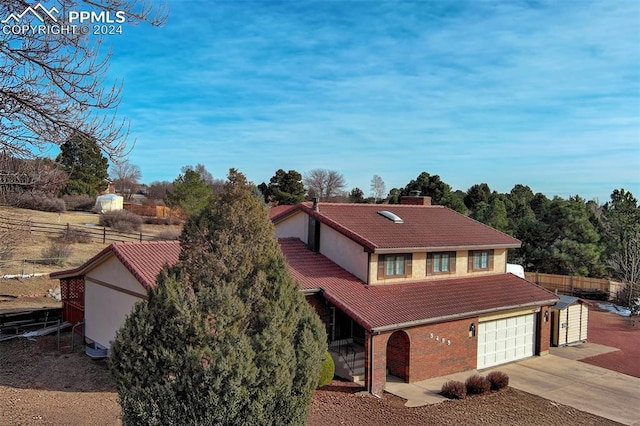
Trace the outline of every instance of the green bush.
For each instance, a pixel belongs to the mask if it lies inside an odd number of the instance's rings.
[[[106,226],[118,231],[126,232],[139,231],[142,225],[142,218],[136,214],[123,210],[118,210],[116,211],[107,212],[100,215],[99,224],[102,226]]]
[[[484,377],[480,375],[476,374],[476,375],[471,376],[466,380],[465,384],[466,388],[466,392],[468,395],[481,394],[485,393],[489,391],[491,386],[488,380]]]
[[[491,390],[500,390],[508,386],[509,382],[509,376],[505,373],[498,371],[493,371],[488,374],[486,378],[489,381]]]
[[[443,384],[441,390],[441,394],[447,398],[452,399],[464,399],[466,395],[466,390],[465,386],[462,382],[456,381],[448,381]]]
[[[319,377],[317,388],[322,387],[330,383],[333,379],[335,372],[335,366],[334,361],[332,357],[328,351],[323,355],[322,367],[320,372]]]

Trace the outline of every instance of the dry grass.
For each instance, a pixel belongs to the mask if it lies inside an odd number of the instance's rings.
[[[11,262],[0,262],[0,275],[15,274],[48,273],[80,266],[110,243],[104,244],[96,242],[72,244],[73,253],[61,266],[24,263],[23,259],[36,259],[41,258],[43,249],[49,247],[53,238],[47,235],[30,233],[24,236],[13,252]],[[99,220],[99,215],[90,213],[78,212],[50,213],[4,206],[0,206],[0,217],[7,217],[24,221],[29,221],[52,224],[68,224],[80,229],[98,226]],[[155,225],[143,224],[142,233],[156,236],[168,231],[181,232],[181,225]]]

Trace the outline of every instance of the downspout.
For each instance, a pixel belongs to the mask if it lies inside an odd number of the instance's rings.
[[[370,333],[369,356],[369,368],[368,381],[367,385],[369,393],[374,394],[373,391],[373,364],[374,366],[373,359],[373,343],[374,345],[373,333]]]

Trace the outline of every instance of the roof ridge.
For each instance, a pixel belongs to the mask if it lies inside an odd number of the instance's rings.
[[[179,241],[177,240],[145,240],[143,241],[121,241],[112,243],[112,245],[116,246],[135,245],[148,245],[165,244],[167,243],[172,244],[179,243]]]
[[[499,230],[481,222],[469,216],[463,214],[457,211],[444,206],[443,207],[451,211],[456,214],[473,221],[484,227],[499,233],[503,235],[516,240],[521,243],[522,243],[520,240],[510,235],[505,232]]]
[[[354,231],[341,224],[325,215],[323,215],[321,210],[316,211],[311,207],[303,206],[303,210],[306,209],[308,214],[313,216],[317,216],[329,226],[333,228],[352,240],[361,245],[369,248],[373,250],[378,247],[376,244]]]

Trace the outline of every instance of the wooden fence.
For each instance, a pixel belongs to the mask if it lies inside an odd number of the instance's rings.
[[[580,296],[590,292],[601,292],[607,294],[609,299],[615,298],[619,291],[623,290],[624,284],[610,280],[576,276],[570,276],[540,273],[538,272],[525,272],[525,278],[529,281],[533,282],[543,287],[548,290],[568,295]]]
[[[92,242],[99,242],[104,244],[112,242],[120,242],[143,241],[153,240],[156,236],[142,233],[143,232],[123,232],[110,229],[105,227],[86,225],[54,224],[9,217],[0,215],[0,229],[14,230],[16,229],[34,234],[46,235],[52,238],[63,237],[68,234],[73,230],[77,230],[87,234]]]
[[[123,209],[140,216],[161,218],[181,220],[186,219],[186,214],[181,210],[176,208],[172,209],[166,206],[148,205],[141,205],[129,203],[124,203]]]

